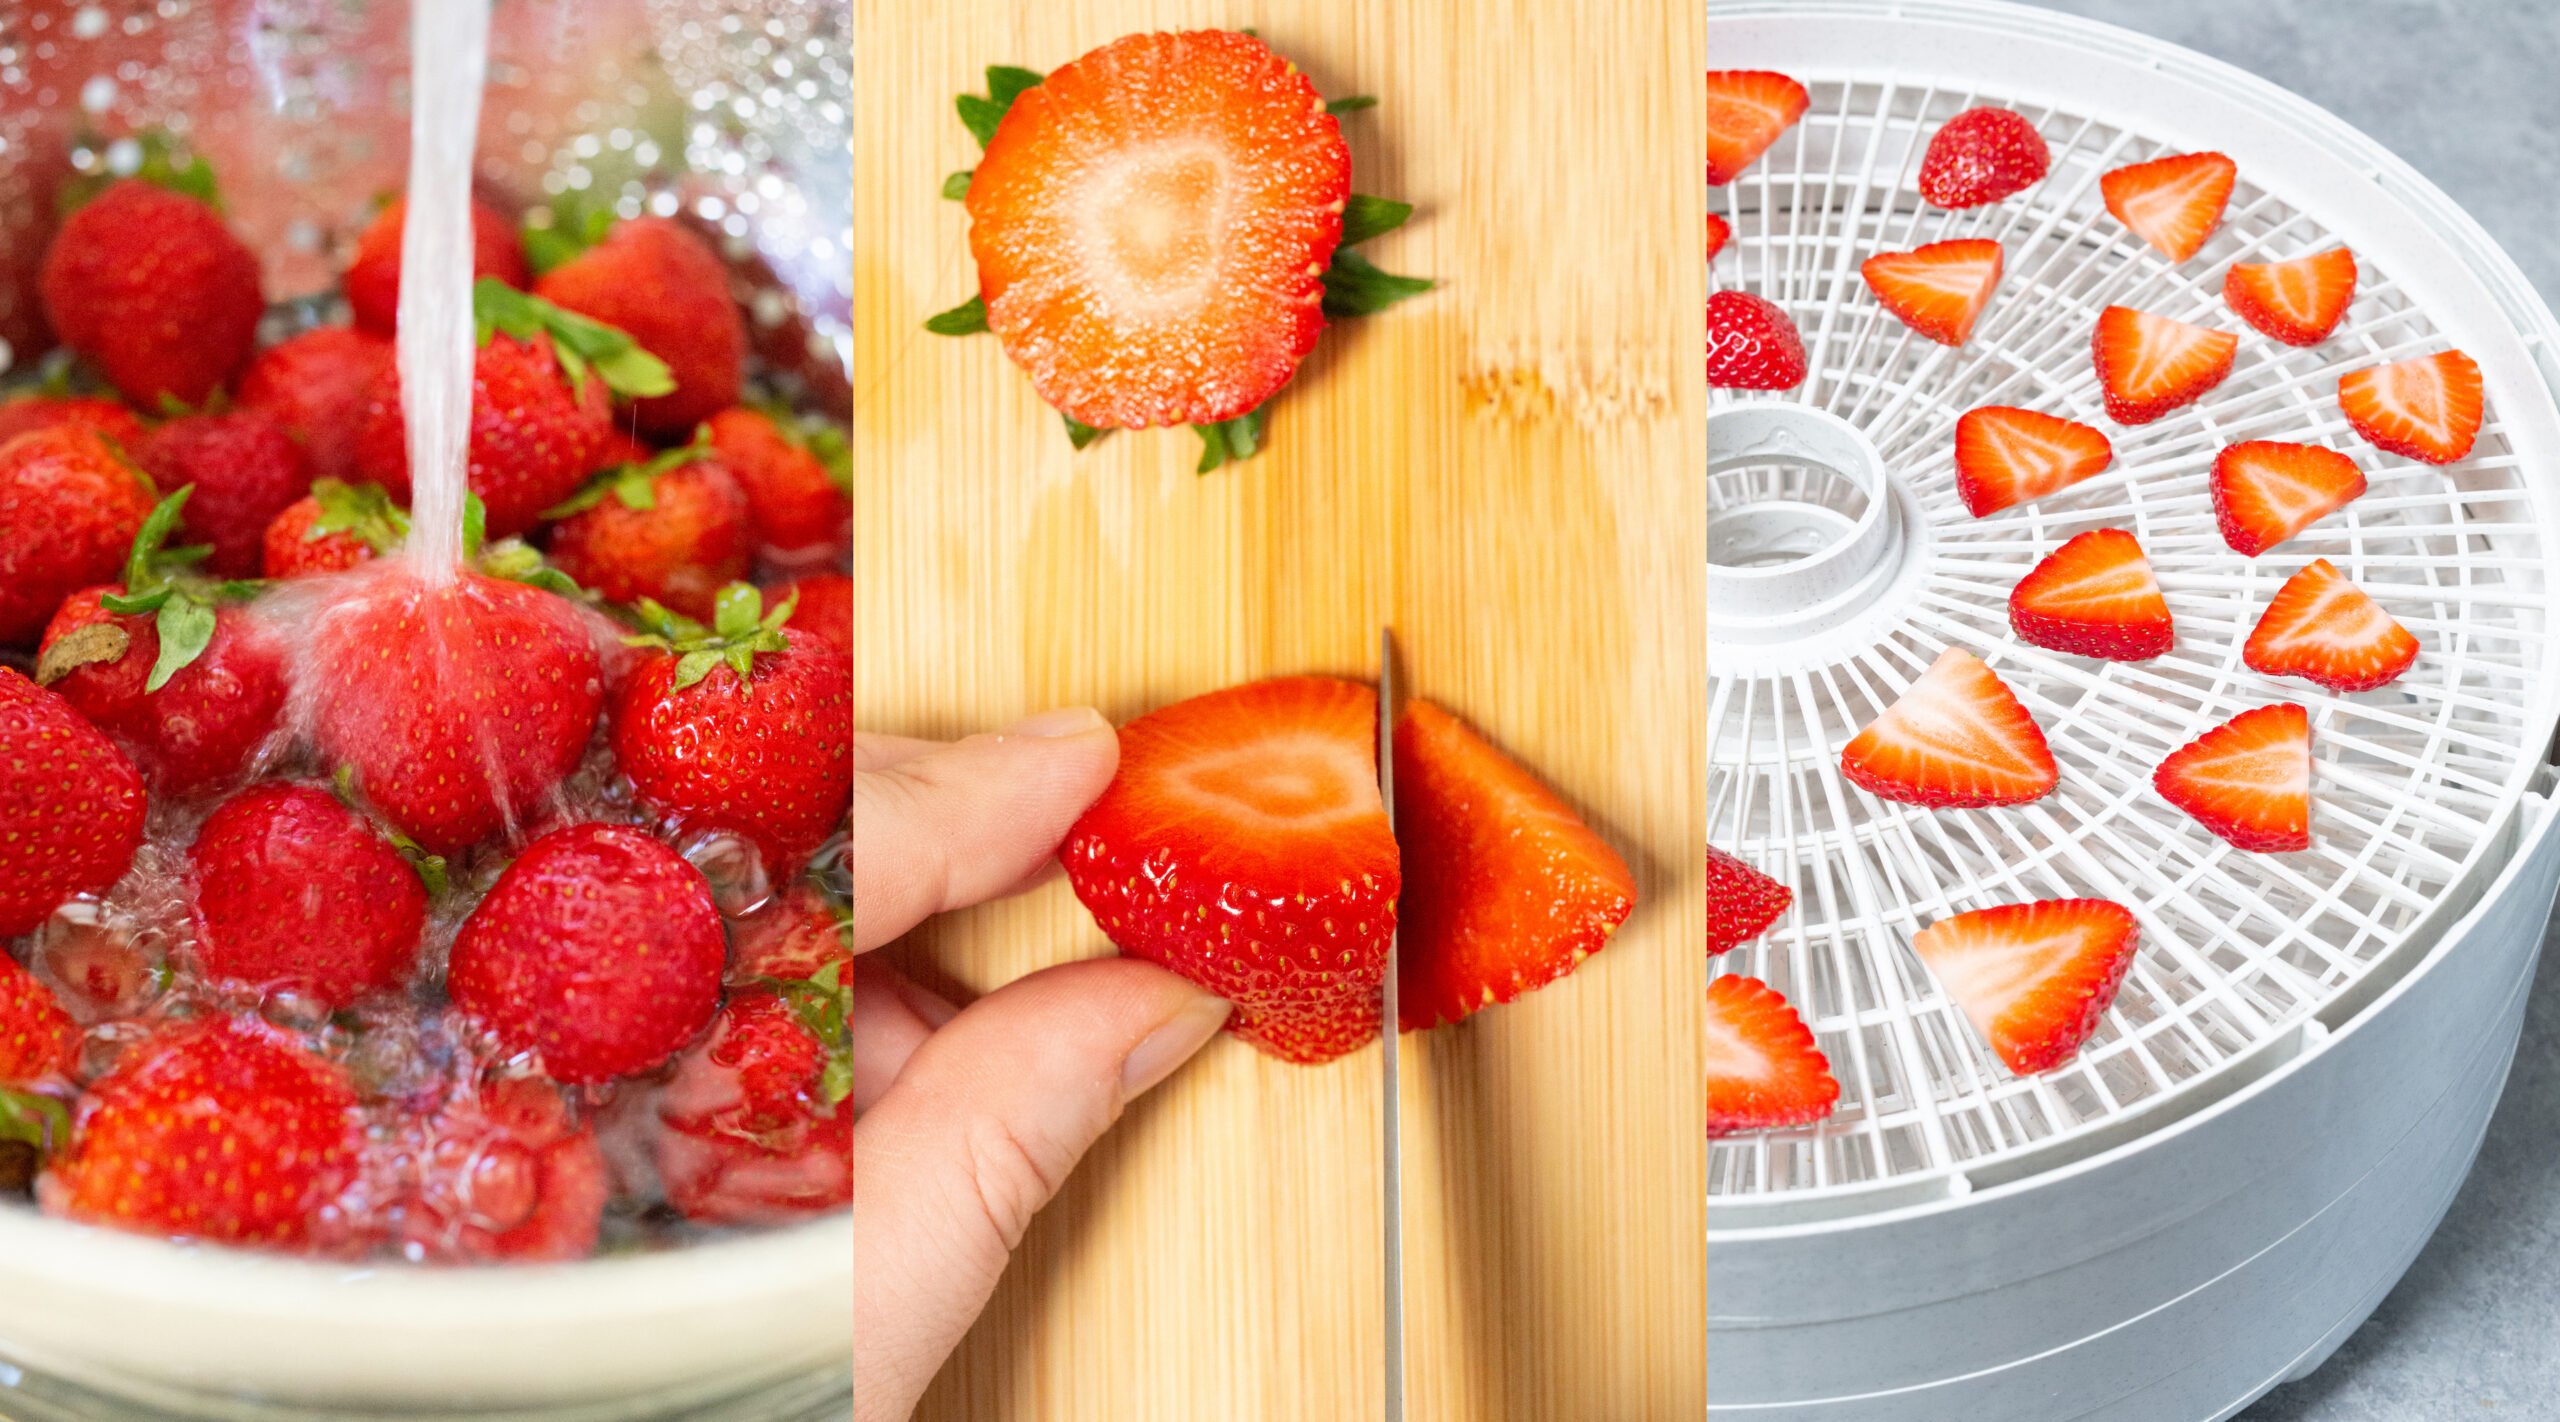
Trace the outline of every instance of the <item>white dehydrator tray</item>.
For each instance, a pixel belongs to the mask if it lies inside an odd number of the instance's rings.
[[[1812,91],[1805,119],[1709,203],[1734,229],[1712,282],[1778,302],[1803,330],[1812,374],[1794,392],[1716,392],[1710,411],[1710,840],[1795,888],[1792,911],[1717,966],[1764,978],[1800,1007],[1843,1085],[1837,1113],[1817,1126],[1716,1141],[1709,1170],[1710,1413],[1716,1417],[1965,1422],[2218,1419],[2325,1358],[2407,1268],[2464,1176],[2503,1082],[2560,868],[2547,761],[2560,701],[2546,602],[2560,527],[2560,325],[2497,246],[2425,179],[2334,116],[2230,66],[2108,26],[1982,0],[1718,0],[1709,33],[1711,67],[1784,71]],[[2117,899],[2142,919],[2142,950],[2106,1023],[2071,1066],[2031,1079],[2008,1073],[1908,950],[1912,933],[1944,915],[1997,903],[2077,894]],[[1950,644],[1984,656],[2036,714],[2063,769],[2056,793],[2019,809],[1935,812],[1878,801],[1840,778],[1839,749]],[[2165,753],[2241,709],[2282,699],[2308,706],[2315,731],[2314,849],[2275,857],[2232,850],[2152,795],[2149,772]],[[2099,663],[2027,647],[2006,626],[2008,588],[2068,536],[2097,526],[2132,528],[2153,561],[2179,627],[2176,649],[2147,664]],[[2248,671],[2240,644],[2280,582],[2326,556],[2420,637],[2420,662],[2392,687],[2349,697]],[[2217,532],[2204,475],[2221,446],[2254,437],[2323,443],[2352,454],[2371,482],[2362,499],[2255,561],[2228,550]],[[2343,372],[2456,346],[2482,365],[2490,417],[2471,456],[2442,470],[2380,453],[2348,430],[2334,395]],[[2116,465],[2064,493],[1976,521],[1952,489],[1952,426],[1965,409],[2003,402],[2070,416],[2109,432]],[[2119,427],[2102,412],[2088,348],[2098,311],[2119,303],[2242,333],[2233,376],[2199,403],[2147,427]],[[1950,350],[1908,332],[1868,295],[1857,266],[1873,253],[1975,235],[2003,242],[2008,273],[1970,344]],[[2213,149],[2241,170],[2224,227],[2195,259],[2172,266],[2104,212],[2098,175],[2151,156]],[[2006,203],[1952,214],[1922,204],[1914,182],[1922,147],[1946,117],[1985,102],[2025,113],[2054,150],[2049,176]],[[2323,346],[2295,351],[2245,329],[2219,299],[2231,262],[2280,260],[2345,243],[2362,272],[2348,322]]]

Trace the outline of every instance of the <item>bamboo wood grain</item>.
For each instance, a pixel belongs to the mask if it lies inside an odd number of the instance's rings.
[[[1261,675],[1312,670],[1367,677],[1380,624],[1397,628],[1407,690],[1453,708],[1545,777],[1629,856],[1643,902],[1612,945],[1565,982],[1405,1044],[1411,1418],[1690,1420],[1704,1415],[1704,1147],[1697,1075],[1702,943],[1704,399],[1700,362],[1703,9],[1671,0],[1346,0],[1318,5],[1221,0],[857,0],[855,449],[860,723],[868,730],[951,737],[1057,704],[1092,703],[1122,721],[1162,702]],[[1377,94],[1379,108],[1345,118],[1358,190],[1416,202],[1413,224],[1363,249],[1390,270],[1437,276],[1442,290],[1373,319],[1336,325],[1274,408],[1266,454],[1203,478],[1188,431],[1117,434],[1079,455],[992,338],[933,338],[919,323],[974,290],[962,210],[937,188],[977,155],[950,104],[993,61],[1049,69],[1124,32],[1209,25],[1256,28],[1331,95]],[[1226,1039],[1128,1114],[1032,1232],[991,1307],[918,1413],[942,1419],[1367,1419],[1379,1416],[1377,1059],[1367,1051],[1322,1069],[1286,1067]],[[1108,947],[1062,883],[932,924],[889,952],[923,979],[965,993]]]

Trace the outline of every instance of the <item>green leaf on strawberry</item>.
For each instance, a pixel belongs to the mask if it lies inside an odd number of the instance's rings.
[[[0,1087],[0,1142],[17,1142],[33,1147],[41,1154],[66,1142],[70,1132],[70,1117],[68,1107],[55,1097],[39,1092]]]
[[[79,146],[81,152],[91,155],[90,160],[60,186],[56,195],[57,216],[67,217],[115,182],[128,177],[195,199],[220,212],[223,204],[212,167],[202,156],[180,145],[165,132],[156,130],[129,139],[110,142],[93,136]]]
[[[573,194],[562,194],[544,207],[528,214],[519,236],[528,264],[536,276],[544,275],[604,241],[617,219],[609,204],[579,200]]]
[[[1072,448],[1081,451],[1110,431],[1080,423],[1071,416],[1061,416]]]
[[[947,176],[941,189],[942,195],[947,201],[963,201],[966,197],[973,172],[969,170],[957,170]]]
[[[145,684],[145,693],[161,691],[175,674],[199,659],[214,638],[217,604],[254,597],[263,585],[253,580],[208,580],[191,569],[212,551],[206,545],[164,546],[180,522],[194,485],[187,485],[160,500],[137,533],[123,573],[123,592],[100,597],[101,607],[121,616],[152,615],[160,647]],[[101,631],[63,638],[39,664],[39,681],[57,680],[78,666],[121,659],[131,643],[113,624],[97,624],[118,634],[110,638]]]
[[[1380,101],[1374,96],[1357,95],[1331,101],[1326,104],[1327,112],[1337,117],[1348,113],[1360,111],[1376,107]]]
[[[982,296],[973,295],[967,302],[930,317],[923,327],[930,333],[947,336],[960,336],[984,333],[988,330],[986,307]]]
[[[960,119],[983,148],[990,142],[1002,120],[1020,94],[1040,84],[1045,76],[1037,71],[1002,65],[988,67],[985,71],[989,87],[987,95],[963,94],[954,102]]]
[[[304,542],[316,541],[331,534],[342,533],[361,541],[377,555],[389,555],[404,544],[410,528],[407,512],[392,502],[385,490],[377,484],[350,485],[338,479],[325,477],[315,480],[310,489],[320,512],[303,534]]]
[[[1342,247],[1354,246],[1402,226],[1413,212],[1412,204],[1355,193],[1346,201],[1340,243]]]
[[[1197,425],[1193,427],[1205,444],[1195,473],[1207,474],[1227,463],[1251,459],[1261,450],[1267,430],[1269,417],[1267,405],[1237,418],[1213,425]]]
[[[484,345],[497,333],[527,344],[547,333],[555,357],[575,392],[582,394],[589,374],[597,375],[618,397],[639,398],[669,394],[676,387],[667,366],[621,330],[570,312],[492,277],[482,277],[474,286],[475,342]]]
[[[801,1023],[826,1053],[820,1080],[820,1094],[826,1106],[833,1107],[851,1094],[853,1077],[850,1026],[851,986],[842,981],[844,964],[831,962],[807,979],[769,979]]]
[[[628,463],[605,470],[574,495],[543,511],[540,516],[544,520],[558,520],[595,507],[610,495],[632,510],[648,510],[656,507],[655,482],[659,476],[708,456],[712,452],[706,425],[689,444],[660,453],[648,460]]]
[[[1428,279],[1399,276],[1384,271],[1364,257],[1346,248],[1337,252],[1324,277],[1325,296],[1321,307],[1327,316],[1340,319],[1372,315],[1402,301],[1432,290],[1436,284]]]
[[[679,657],[672,690],[682,691],[702,681],[715,669],[725,664],[751,693],[755,655],[786,650],[787,642],[781,632],[799,603],[796,590],[769,612],[764,609],[761,591],[747,583],[732,583],[715,598],[713,625],[708,628],[644,596],[636,607],[637,615],[646,632],[624,638],[625,645],[671,651]]]

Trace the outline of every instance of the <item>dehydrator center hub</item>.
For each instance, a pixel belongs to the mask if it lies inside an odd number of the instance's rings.
[[[1720,645],[1794,644],[1847,623],[1869,610],[1911,565],[1908,546],[1919,512],[1907,491],[1889,480],[1875,446],[1861,430],[1826,411],[1805,405],[1760,403],[1725,412],[1710,422],[1708,559],[1714,571],[1716,633]]]

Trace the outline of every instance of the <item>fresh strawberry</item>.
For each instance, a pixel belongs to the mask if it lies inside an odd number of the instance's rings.
[[[2095,368],[2109,416],[2122,425],[2148,424],[2200,398],[2229,376],[2237,346],[2237,336],[2120,306],[2110,306],[2100,315],[2093,342]]]
[[[1710,981],[1705,995],[1704,1052],[1708,1136],[1719,1137],[1739,1132],[1805,1125],[1831,1115],[1841,1090],[1812,1034],[1786,999],[1758,979],[1727,974]]]
[[[703,445],[693,445],[600,475],[587,489],[546,513],[561,520],[551,531],[547,552],[553,565],[581,585],[615,603],[631,603],[646,597],[690,618],[710,619],[719,589],[746,576],[753,559],[753,535],[748,500],[726,466]]]
[[[49,988],[7,953],[0,950],[0,1141],[10,1138],[7,1088],[69,1076],[75,1069],[83,1032]]]
[[[1059,855],[1077,895],[1120,951],[1166,966],[1237,1005],[1228,1030],[1284,1061],[1319,1062],[1342,1056],[1377,1037],[1381,986],[1400,884],[1398,847],[1377,785],[1375,692],[1364,686],[1325,678],[1297,677],[1250,683],[1165,706],[1122,727],[1119,773],[1068,834]]]
[[[64,699],[0,665],[0,824],[8,828],[0,834],[0,940],[28,933],[72,897],[103,893],[122,877],[140,845],[146,796],[140,775],[120,751]]]
[[[2118,168],[2103,174],[2100,181],[2104,203],[2110,213],[2173,263],[2194,257],[2220,226],[2236,183],[2237,164],[2218,151],[2168,156]]]
[[[1764,71],[1725,70],[1707,73],[1707,180],[1711,186],[1724,186],[1742,173],[1803,116],[1810,102],[1804,85],[1782,74]]]
[[[302,443],[314,476],[345,481],[357,479],[357,445],[374,383],[387,377],[396,360],[391,339],[352,327],[324,327],[303,332],[257,354],[243,372],[237,385],[236,406],[265,415]]]
[[[226,226],[220,214],[205,202],[136,178],[115,182],[64,220],[46,253],[40,286],[47,317],[61,342],[90,361],[127,400],[146,410],[158,409],[164,397],[199,406],[250,356],[264,307],[258,259]]]
[[[1961,239],[1931,243],[1907,253],[1884,253],[1865,260],[1861,270],[1866,283],[1889,312],[1919,334],[1945,345],[1958,346],[1965,344],[2002,278],[2004,258],[2000,243],[1984,239]]]
[[[714,1224],[779,1224],[840,1208],[850,1202],[852,1187],[851,1041],[848,1023],[850,987],[839,981],[846,968],[834,966],[817,978],[749,988],[731,1000],[702,1041],[682,1054],[657,1104],[661,1127],[656,1139],[656,1164],[670,1204],[690,1219]]]
[[[1708,260],[1712,262],[1729,242],[1731,235],[1731,224],[1721,215],[1710,213],[1705,218],[1707,238],[1706,252]]]
[[[424,1263],[544,1262],[586,1258],[595,1252],[610,1185],[608,1164],[592,1130],[577,1121],[559,1086],[537,1076],[501,1076],[402,1113],[379,1154],[395,1157],[386,1228],[403,1258]]]
[[[1741,860],[1709,844],[1706,855],[1707,951],[1712,956],[1726,952],[1764,933],[1793,904],[1793,890]]]
[[[396,332],[401,273],[405,199],[396,198],[384,204],[358,238],[353,257],[344,277],[343,289],[357,327],[387,338]],[[476,199],[470,203],[474,278],[492,278],[520,290],[531,283],[531,272],[514,226],[502,215]]]
[[[2163,798],[2192,816],[2212,832],[2244,850],[2273,853],[2310,848],[2311,731],[2306,710],[2297,704],[2281,703],[2247,710],[2168,755],[2155,770],[2154,785]]]
[[[70,1146],[54,1157],[39,1184],[39,1202],[49,1214],[141,1232],[223,1243],[294,1247],[306,1241],[313,1221],[357,1172],[360,1132],[356,1095],[345,1072],[270,1026],[245,1018],[178,1023],[139,1043],[79,1100]]]
[[[2352,252],[2344,246],[2280,263],[2234,263],[2225,277],[2223,293],[2227,306],[2250,326],[2280,342],[2301,347],[2317,346],[2336,330],[2353,302],[2358,280],[2358,268]]]
[[[703,874],[654,837],[626,826],[584,824],[556,830],[536,840],[508,866],[464,924],[452,947],[446,987],[456,1008],[486,1028],[506,1053],[538,1052],[541,1068],[562,1082],[591,1085],[648,1070],[672,1056],[710,1021],[719,1003],[726,948],[720,917]]]
[[[986,321],[1047,403],[1082,425],[1110,429],[1220,423],[1253,412],[1290,379],[1324,328],[1322,279],[1339,245],[1352,161],[1336,121],[1307,77],[1250,34],[1206,31],[1133,34],[1076,59],[1015,99],[988,143],[965,196]]]
[[[1933,135],[1927,147],[1918,178],[1919,190],[1926,201],[1941,208],[1964,209],[2000,201],[2042,180],[2050,165],[2050,150],[2032,122],[2013,111],[1983,106],[1954,115]]]
[[[850,658],[853,654],[853,579],[843,574],[823,573],[804,576],[786,584],[776,592],[796,599],[795,609],[786,625],[811,634],[837,647]]]
[[[1707,380],[1712,388],[1780,390],[1799,386],[1807,376],[1806,352],[1796,326],[1780,307],[1752,293],[1719,290],[1708,301]]]
[[[398,985],[418,955],[429,899],[419,871],[364,819],[323,789],[270,781],[226,800],[204,821],[189,854],[198,958],[207,975],[266,989],[299,992],[332,1009]]]
[[[2470,453],[2485,414],[2481,370],[2468,356],[2457,350],[2350,372],[2340,380],[2339,397],[2342,410],[2359,435],[2382,450],[2432,464],[2449,464]]]
[[[778,902],[737,922],[732,933],[737,973],[746,978],[804,979],[818,976],[832,963],[850,972],[853,957],[850,913],[804,881],[793,886]]]
[[[668,368],[674,388],[638,399],[632,409],[642,430],[665,435],[679,435],[738,400],[748,342],[745,320],[731,294],[726,264],[703,239],[670,218],[637,218],[616,223],[600,243],[545,273],[535,283],[534,292],[558,306],[624,332]]]
[[[1914,935],[1911,946],[1943,990],[2012,1072],[2023,1075],[2049,1071],[2069,1063],[2097,1030],[2136,954],[2140,928],[2133,914],[2114,902],[2097,899],[2058,899],[2000,906],[1958,914],[1934,923]]]
[[[22,435],[0,445],[0,646],[30,646],[65,599],[79,589],[115,579],[156,501],[149,480],[94,430],[64,424]]]
[[[2220,531],[2231,549],[2253,557],[2288,539],[2361,495],[2367,487],[2365,476],[2350,457],[2327,447],[2269,441],[2248,441],[2225,448],[2216,458],[2209,482]]]
[[[591,472],[600,473],[629,464],[644,464],[657,457],[662,451],[640,439],[617,424],[591,454]]]
[[[244,411],[176,417],[154,430],[134,449],[135,460],[162,490],[194,487],[185,509],[184,532],[213,549],[201,566],[224,577],[255,577],[261,565],[264,530],[276,515],[308,492],[314,475],[303,448],[280,426],[261,413]]]
[[[2113,447],[2104,432],[2074,421],[2014,407],[1986,406],[1969,411],[1957,421],[1954,461],[1957,491],[1971,514],[1978,518],[2058,492],[2106,470],[2113,462]]]
[[[599,662],[578,609],[554,594],[527,585],[465,573],[436,584],[393,564],[369,584],[320,613],[300,670],[315,745],[325,763],[352,773],[353,783],[384,818],[432,854],[450,855],[525,821],[582,759],[604,694]]]
[[[106,437],[117,448],[131,451],[144,435],[143,421],[128,408],[114,399],[89,397],[32,395],[19,397],[0,405],[0,444],[31,431],[67,425],[86,428]]]
[[[1637,886],[1622,857],[1535,777],[1445,710],[1418,699],[1405,707],[1395,731],[1396,837],[1402,852],[1402,896],[1398,903],[1401,1029],[1411,1031],[1453,1022],[1561,978],[1603,947],[1634,907]]]
[[[761,410],[740,406],[718,412],[706,424],[711,447],[744,490],[752,510],[756,532],[769,560],[796,568],[837,558],[850,543],[851,516],[849,456],[841,430],[830,424],[786,424]]]
[[[2023,641],[2052,650],[2110,660],[2141,661],[2165,654],[2174,643],[2174,623],[2156,578],[2134,534],[2118,529],[2100,529],[2077,534],[2040,562],[2015,586],[2008,602],[2011,627]]]
[[[311,493],[278,513],[268,526],[262,538],[262,575],[275,579],[345,570],[400,549],[408,535],[409,519],[377,484],[350,486],[325,477],[314,482]]]
[[[2254,670],[2269,676],[2298,676],[2343,694],[2372,690],[2399,678],[2415,660],[2420,650],[2418,640],[2326,559],[2317,559],[2286,581],[2257,623],[2244,647],[2243,661]]]
[[[1851,740],[1842,753],[1842,771],[1852,782],[1882,798],[1937,809],[2023,804],[2041,798],[2058,784],[2058,770],[2039,725],[1994,672],[1971,653],[1950,647],[1886,710]]]

